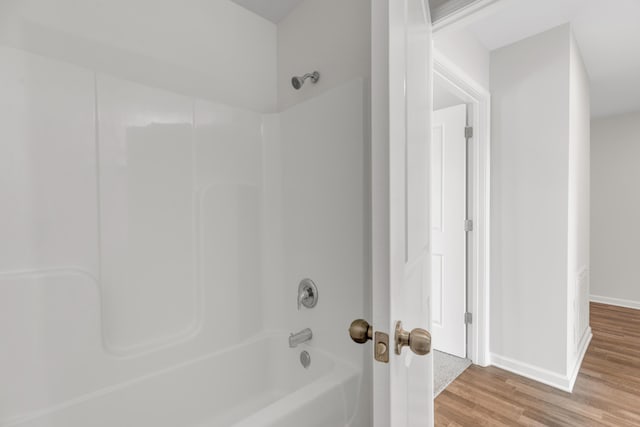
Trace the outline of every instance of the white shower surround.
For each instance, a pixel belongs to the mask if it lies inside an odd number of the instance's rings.
[[[245,389],[265,391],[249,410],[273,426],[299,425],[299,410],[309,404],[323,408],[318,423],[366,427],[368,397],[359,393],[369,361],[363,347],[353,345],[344,331],[352,318],[367,316],[367,206],[364,80],[356,79],[276,114],[264,114],[177,92],[175,81],[130,82],[128,72],[106,73],[83,58],[56,57],[55,39],[46,52],[32,46],[0,47],[0,88],[6,101],[0,104],[0,121],[1,157],[0,188],[4,200],[14,200],[3,213],[0,276],[0,347],[0,379],[12,386],[0,388],[0,426],[86,426],[101,418],[117,425],[111,416],[130,412],[132,425],[203,426],[217,415],[212,401],[224,401],[231,379],[248,379]],[[309,276],[319,285],[320,303],[312,310],[295,311],[295,295],[299,279]],[[306,327],[314,330],[314,341],[297,349],[288,349],[285,335]],[[304,372],[297,359],[301,349],[311,352],[312,367]],[[181,246],[162,245],[174,236],[180,236]],[[124,231],[133,224],[144,232],[137,235]],[[155,191],[149,205],[139,195]],[[146,276],[149,266],[157,266],[153,276]],[[38,12],[37,2],[24,2]],[[192,413],[190,405],[205,405]]]
[[[297,350],[286,348],[287,335],[267,333],[236,346],[180,364],[176,366],[111,387],[105,388],[32,414],[3,422],[3,426],[27,427],[74,426],[110,427],[123,425],[165,427],[185,426],[202,427],[298,427],[301,419],[307,419],[306,427],[324,427],[330,425],[348,425],[353,418],[359,391],[360,369],[337,359],[324,351],[304,346]],[[299,364],[298,355],[302,348],[311,352],[312,365],[306,369]],[[315,412],[312,418],[306,417],[311,408]],[[225,392],[220,393],[221,384]]]

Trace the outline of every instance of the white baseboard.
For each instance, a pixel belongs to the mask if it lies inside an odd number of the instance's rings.
[[[591,328],[589,327],[584,333],[579,346],[577,359],[570,376],[561,374],[493,353],[491,355],[491,364],[494,366],[516,374],[570,393],[572,392],[583,360],[592,338]]]
[[[640,310],[640,302],[631,300],[622,299],[607,297],[595,295],[590,295],[590,301],[605,304],[623,307],[627,308],[638,309]]]
[[[578,356],[569,378],[570,382],[570,391],[572,391],[579,373],[582,363],[588,348],[593,336],[592,331],[590,326],[585,331],[580,341],[578,348]]]
[[[492,352],[491,359],[492,365],[510,372],[559,389],[567,392],[571,392],[571,382],[567,376],[506,357],[493,353]]]

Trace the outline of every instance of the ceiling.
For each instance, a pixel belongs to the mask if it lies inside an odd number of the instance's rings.
[[[601,117],[633,111],[640,111],[640,0],[502,0],[493,14],[482,16],[479,21],[472,22],[468,28],[484,46],[491,50],[496,49],[562,24],[570,22],[590,77],[591,89],[592,117]]]
[[[289,14],[296,6],[305,0],[231,0],[234,2],[259,15],[276,24]]]

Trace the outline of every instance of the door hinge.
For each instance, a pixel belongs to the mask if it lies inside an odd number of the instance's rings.
[[[465,129],[465,138],[472,138],[473,136],[473,127],[471,126],[466,126]]]
[[[464,230],[467,232],[473,231],[473,221],[471,220],[465,220],[464,225]]]
[[[465,312],[464,315],[464,323],[467,324],[472,324],[472,313],[468,312]]]

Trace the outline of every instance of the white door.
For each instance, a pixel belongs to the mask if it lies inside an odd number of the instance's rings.
[[[466,208],[466,139],[465,135],[466,117],[466,105],[463,104],[435,111],[433,115],[433,130],[431,144],[431,183],[432,295],[432,328],[433,348],[460,357],[466,357],[466,327],[464,319],[466,308],[466,240],[464,225]]]
[[[430,331],[429,168],[429,140],[431,135],[432,83],[432,67],[431,60],[432,44],[428,0],[373,0],[372,55],[372,135],[373,278],[373,326],[377,331],[389,332],[389,339],[393,344],[396,321],[402,321],[404,329],[422,328]],[[392,344],[388,364],[374,362],[374,426],[379,427],[424,427],[433,425],[433,370],[432,353],[420,356],[405,347],[399,355],[395,355]]]

